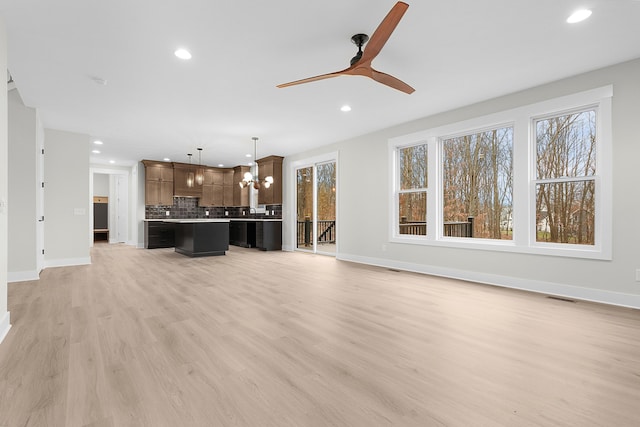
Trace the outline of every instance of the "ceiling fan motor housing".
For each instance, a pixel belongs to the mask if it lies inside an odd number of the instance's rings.
[[[356,55],[351,59],[350,64],[352,66],[360,60],[363,54],[362,47],[369,39],[369,36],[365,34],[359,33],[361,34],[356,34],[351,37],[351,41],[358,46],[358,51]]]

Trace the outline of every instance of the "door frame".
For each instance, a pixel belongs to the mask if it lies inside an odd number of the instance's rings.
[[[339,252],[341,231],[340,232],[339,197],[339,152],[337,151],[293,161],[288,165],[287,170],[288,182],[292,183],[287,188],[288,209],[286,217],[291,218],[288,225],[285,223],[288,233],[284,240],[287,244],[282,247],[286,250],[322,254],[323,255],[338,256]],[[313,224],[314,230],[317,229],[317,186],[316,165],[335,161],[336,167],[336,242],[335,253],[323,252],[318,252],[315,235],[314,234],[313,250],[297,249],[297,170],[303,168],[312,167],[314,172],[313,191],[314,196],[313,201]]]
[[[93,247],[94,240],[93,231],[93,178],[96,173],[109,175],[109,199],[108,203],[109,219],[109,243],[116,243],[117,238],[112,240],[112,235],[117,236],[119,224],[113,219],[117,218],[117,199],[120,197],[125,197],[127,201],[127,210],[128,214],[126,219],[125,234],[128,238],[124,243],[131,245],[136,245],[137,239],[137,227],[132,225],[136,223],[137,213],[137,205],[135,202],[137,195],[135,190],[137,187],[137,177],[133,168],[122,169],[92,166],[90,169],[90,174],[89,178],[90,182],[90,215],[89,228],[88,232],[89,236],[90,247]],[[127,186],[121,190],[127,194],[117,194],[117,189],[116,180],[118,175],[124,175],[127,181]]]

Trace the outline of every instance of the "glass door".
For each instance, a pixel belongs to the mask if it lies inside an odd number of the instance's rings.
[[[317,253],[335,255],[337,239],[336,214],[336,161],[330,161],[296,169],[297,190],[296,194],[297,220],[297,249]]]

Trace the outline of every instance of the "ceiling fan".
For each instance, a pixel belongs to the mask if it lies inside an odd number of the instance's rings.
[[[281,88],[325,79],[345,75],[358,75],[368,77],[378,82],[411,95],[415,91],[412,87],[393,76],[373,69],[371,63],[380,52],[408,8],[410,6],[403,2],[397,2],[383,20],[370,38],[365,34],[357,34],[351,37],[352,42],[358,46],[358,53],[352,58],[350,67],[340,71],[316,76],[278,85],[277,87]],[[362,46],[369,41],[363,52]]]

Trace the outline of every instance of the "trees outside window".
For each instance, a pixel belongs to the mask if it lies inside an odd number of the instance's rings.
[[[512,239],[513,145],[513,127],[504,127],[442,140],[443,236],[451,236],[496,239]],[[455,232],[456,227],[467,231],[466,224],[469,231]]]
[[[389,139],[390,165],[394,180],[392,221],[389,225],[389,240],[393,242],[471,249],[481,249],[569,257],[597,259],[612,259],[612,106],[613,88],[609,85],[534,103]]]
[[[590,110],[542,119],[535,121],[536,144],[536,241],[557,243],[593,245],[595,241],[596,159],[596,110]]]
[[[427,144],[421,144],[398,149],[399,179],[400,187],[398,193],[398,199],[399,219],[398,230],[399,234],[412,235],[427,235],[427,229],[426,219],[427,207]]]

